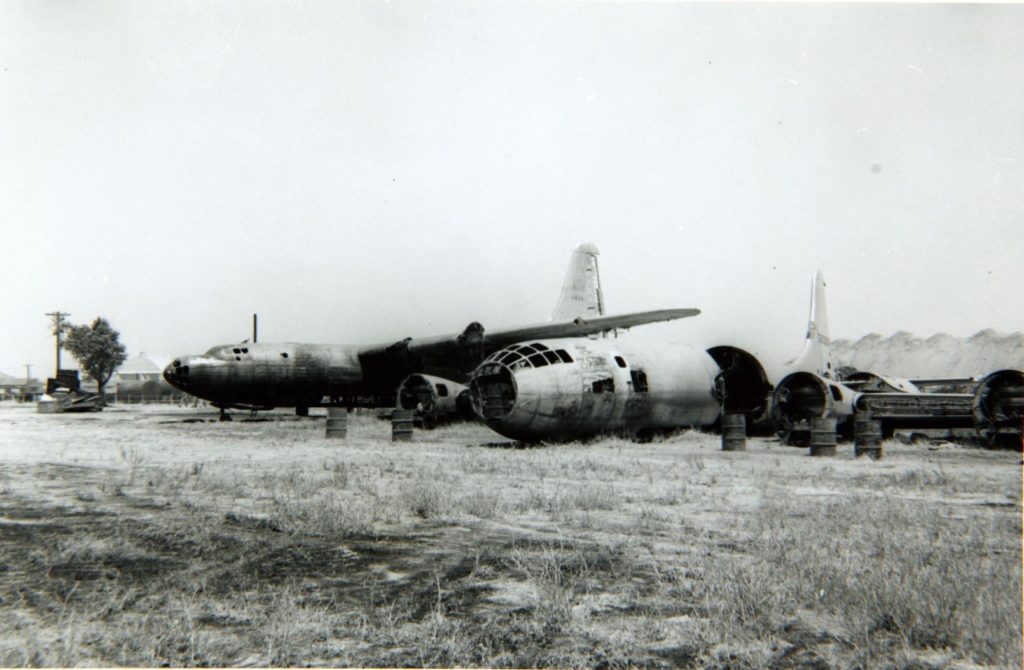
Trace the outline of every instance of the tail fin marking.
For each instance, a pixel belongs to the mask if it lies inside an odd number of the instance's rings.
[[[598,250],[593,244],[581,244],[572,254],[559,299],[550,319],[555,322],[571,321],[578,318],[586,319],[603,316],[605,312],[603,294],[600,282],[597,260]]]

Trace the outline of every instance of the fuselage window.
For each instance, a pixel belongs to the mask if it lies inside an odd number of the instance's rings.
[[[533,343],[533,345],[532,345],[536,351],[547,351],[549,347],[547,347],[541,343],[537,342],[539,343]]]
[[[528,360],[535,367],[540,367],[548,365],[547,361],[541,353],[537,353],[530,356]]]
[[[288,354],[287,352],[281,352],[281,354],[280,354],[282,358],[287,359],[289,355]]]
[[[597,393],[614,392],[614,382],[612,378],[598,379],[592,383],[592,392]]]
[[[545,359],[551,364],[555,364],[560,363],[560,359],[555,352],[548,350],[543,352]]]
[[[642,370],[635,370],[631,370],[631,379],[634,392],[648,392],[649,388],[646,373]]]
[[[233,348],[232,352],[235,354],[240,354],[241,352],[242,351],[238,348]]]
[[[246,348],[242,348],[242,353],[246,354],[248,353],[248,349]]]
[[[438,397],[448,397],[449,393],[448,387],[443,383],[439,383],[437,386]]]
[[[572,363],[573,361],[572,357],[567,351],[563,350],[556,350],[555,354],[556,353],[561,360],[565,363]]]
[[[627,365],[624,359],[620,356],[615,356],[614,359],[619,368],[625,368],[628,366]]]

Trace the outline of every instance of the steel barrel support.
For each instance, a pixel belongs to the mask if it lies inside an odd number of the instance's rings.
[[[837,437],[836,430],[836,421],[835,417],[826,417],[824,418],[816,418],[811,420],[810,439],[810,455],[813,457],[830,457],[835,456],[836,452]]]
[[[345,439],[347,436],[348,408],[329,407],[327,416],[325,437],[331,439]]]
[[[721,447],[722,451],[744,451],[746,448],[746,424],[745,415],[741,413],[723,413],[721,419],[721,428],[722,432]]]
[[[855,456],[860,457],[866,455],[874,461],[882,457],[882,428],[881,421],[873,419],[869,413],[859,413],[855,416],[854,429]]]
[[[392,411],[392,442],[407,442],[412,441],[413,431],[413,424],[414,410],[396,409]]]

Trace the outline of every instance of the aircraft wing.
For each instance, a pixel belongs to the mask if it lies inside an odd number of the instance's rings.
[[[554,323],[547,323],[487,332],[478,322],[471,323],[461,334],[438,336],[418,339],[408,338],[386,345],[370,346],[359,352],[359,359],[365,370],[371,370],[377,374],[368,376],[384,379],[411,372],[444,371],[455,381],[461,381],[454,375],[459,371],[464,379],[489,354],[511,344],[528,340],[586,336],[635,326],[696,316],[701,312],[697,309],[686,308],[649,311],[615,316],[607,316]]]

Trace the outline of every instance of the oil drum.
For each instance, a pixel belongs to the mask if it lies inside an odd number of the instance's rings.
[[[836,429],[836,420],[833,416],[824,418],[815,418],[811,420],[810,439],[810,455],[816,457],[828,457],[835,456],[837,440]]]
[[[876,460],[882,456],[882,427],[880,421],[872,419],[870,414],[862,414],[858,413],[855,418],[854,429],[855,453],[857,457],[865,455],[872,459]]]
[[[329,407],[326,424],[326,437],[332,439],[345,439],[347,436],[347,423],[348,413],[346,408],[333,407]]]
[[[741,451],[745,450],[746,444],[746,438],[745,415],[741,413],[728,413],[721,416],[721,428],[722,432],[721,447],[722,451]]]
[[[407,442],[412,441],[414,410],[396,409],[392,412],[392,442]]]

